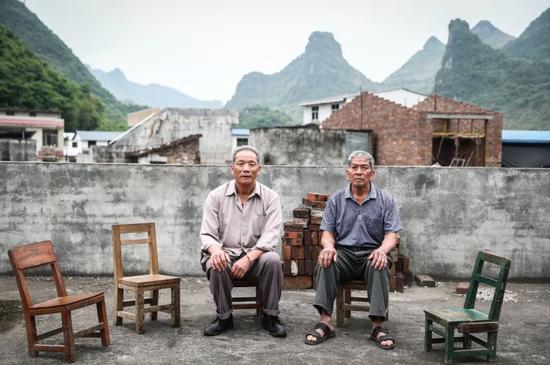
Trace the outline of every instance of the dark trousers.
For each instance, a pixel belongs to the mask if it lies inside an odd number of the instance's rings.
[[[370,319],[382,318],[386,318],[388,306],[390,269],[391,261],[385,269],[381,270],[375,270],[371,264],[371,260],[367,259],[373,250],[355,251],[350,249],[337,247],[337,259],[326,269],[317,264],[317,289],[313,306],[320,312],[323,308],[330,315],[332,315],[334,302],[337,294],[337,285],[352,280],[361,280],[367,282],[367,290],[370,306],[369,313]]]
[[[283,273],[281,260],[278,254],[274,252],[265,252],[255,261],[243,279],[257,283],[262,294],[262,310],[265,314],[279,316],[279,301],[281,296],[283,280]],[[227,270],[221,271],[216,271],[212,269],[210,259],[206,263],[207,274],[210,281],[210,288],[216,307],[217,316],[221,319],[226,319],[230,317],[232,313],[232,299],[231,292],[233,288],[233,279]],[[231,260],[236,261],[237,257]]]

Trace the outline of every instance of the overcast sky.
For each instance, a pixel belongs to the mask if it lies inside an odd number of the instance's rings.
[[[449,20],[457,18],[465,19],[472,28],[479,20],[488,20],[501,30],[516,37],[538,16],[550,6],[550,0],[337,0],[198,0],[26,0],[27,6],[72,49],[82,62],[106,71],[119,67],[130,80],[144,84],[157,83],[173,87],[195,98],[227,101],[234,93],[237,84],[244,74],[254,71],[270,74],[278,72],[304,51],[309,35],[315,30],[332,32],[342,47],[344,56],[350,64],[374,81],[380,81],[403,65],[433,34],[446,44]]]

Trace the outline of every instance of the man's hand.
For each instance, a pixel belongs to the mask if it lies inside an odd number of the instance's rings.
[[[250,259],[245,255],[234,263],[231,270],[231,274],[234,278],[241,279],[245,276],[248,271],[250,267],[251,263]]]
[[[376,270],[381,270],[385,269],[388,265],[388,260],[386,252],[381,248],[378,248],[371,253],[368,258],[371,262],[371,263]]]
[[[225,270],[227,266],[230,262],[230,258],[228,254],[220,248],[215,246],[211,246],[209,249],[209,252],[211,256],[211,260],[212,266],[215,271],[221,271]]]
[[[321,250],[318,259],[319,264],[324,268],[325,268],[329,267],[332,263],[332,262],[336,260],[336,249],[333,247],[328,247]]]

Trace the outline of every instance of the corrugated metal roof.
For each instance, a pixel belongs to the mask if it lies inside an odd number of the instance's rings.
[[[88,141],[111,141],[120,135],[125,132],[117,131],[81,131],[77,130],[76,135],[80,137],[81,140]]]
[[[502,130],[502,143],[531,143],[535,144],[542,143],[550,143],[550,131],[543,131],[521,130]]]
[[[237,136],[235,135],[244,136],[249,136],[250,132],[250,130],[249,129],[239,128],[233,128],[232,131],[232,135]]]

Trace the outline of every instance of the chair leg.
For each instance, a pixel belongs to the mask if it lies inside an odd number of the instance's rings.
[[[180,288],[179,284],[175,284],[177,285],[172,286],[171,290],[172,304],[173,308],[172,309],[173,327],[180,327]]]
[[[74,336],[72,324],[71,311],[64,311],[61,313],[62,319],[62,323],[63,335],[64,339],[65,353],[64,358],[66,362],[74,362],[75,358],[74,353]]]
[[[424,348],[426,352],[428,352],[432,350],[432,333],[431,326],[433,325],[433,321],[429,320],[426,316],[425,321],[425,329]]]
[[[453,326],[449,326],[445,328],[446,335],[445,336],[445,351],[444,360],[445,364],[453,364],[454,362],[454,328]]]
[[[466,349],[470,349],[472,345],[472,341],[469,334],[465,332],[463,335],[463,348]]]
[[[336,309],[336,319],[337,327],[343,327],[344,325],[344,290],[342,287],[338,286],[337,290]]]
[[[102,322],[102,327],[100,331],[102,346],[107,348],[110,344],[109,326],[108,321],[104,299],[100,302],[96,303],[97,312],[98,320],[101,324]]]
[[[115,304],[114,315],[115,325],[118,326],[122,325],[123,318],[120,316],[118,316],[118,311],[123,311],[124,309],[123,305],[124,297],[124,289],[116,287],[115,290],[115,296],[114,300]]]
[[[33,357],[37,357],[39,352],[34,350],[34,345],[36,344],[37,340],[37,333],[35,316],[30,315],[26,315],[25,318],[26,325],[27,329],[27,335],[28,351],[30,356]]]
[[[488,349],[491,353],[487,356],[487,360],[496,360],[497,337],[497,332],[489,332],[487,336],[487,343]]]
[[[259,317],[262,311],[262,294],[258,285],[256,285],[255,288],[255,293],[256,311],[256,315]]]
[[[144,333],[144,294],[143,290],[138,288],[136,291],[135,298],[135,323],[136,331],[139,335]]]
[[[344,303],[350,305],[351,303],[351,289],[347,288],[344,291]],[[346,318],[350,318],[351,316],[351,311],[349,310],[345,310],[344,313],[344,317]]]
[[[159,290],[157,289],[153,289],[155,290],[151,290],[151,306],[155,306],[158,305],[159,294]],[[151,320],[157,320],[157,316],[158,312],[154,311],[156,312],[151,312]]]

